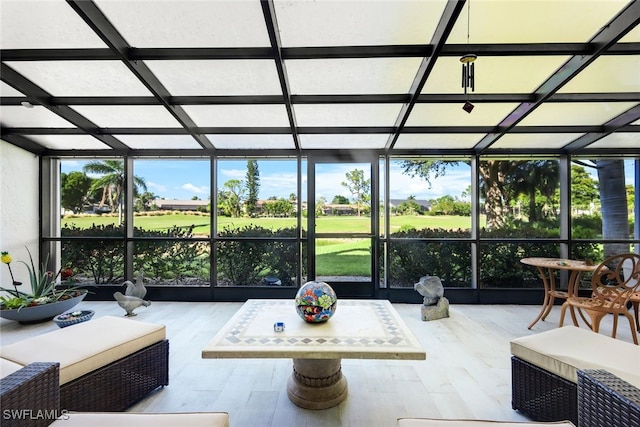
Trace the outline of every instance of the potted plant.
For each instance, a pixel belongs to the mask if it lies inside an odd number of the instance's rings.
[[[68,267],[63,267],[55,274],[51,271],[47,271],[48,257],[37,270],[31,254],[27,247],[30,263],[20,261],[28,269],[30,281],[30,291],[26,292],[17,289],[21,282],[16,282],[11,268],[12,256],[7,252],[2,252],[0,258],[2,262],[8,266],[13,284],[13,289],[1,287],[0,290],[7,292],[9,295],[0,296],[0,317],[24,323],[34,323],[49,320],[78,304],[87,295],[87,290],[72,284],[70,279],[74,272]],[[59,276],[62,280],[58,285]]]

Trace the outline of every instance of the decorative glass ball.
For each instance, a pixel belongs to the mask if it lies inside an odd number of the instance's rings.
[[[298,315],[304,320],[310,323],[326,322],[335,313],[337,302],[337,297],[335,291],[326,282],[311,281],[304,284],[298,291],[295,298],[295,303]]]

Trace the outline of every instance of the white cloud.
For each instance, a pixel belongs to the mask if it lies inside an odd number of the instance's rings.
[[[186,183],[181,186],[182,189],[198,194],[209,194],[209,191],[208,187],[204,186],[198,187],[190,183]]]
[[[148,181],[146,183],[148,190],[154,193],[163,193],[167,191],[167,187],[165,185],[154,182]]]

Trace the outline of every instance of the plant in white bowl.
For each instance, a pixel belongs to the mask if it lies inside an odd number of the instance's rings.
[[[18,286],[22,283],[15,280],[11,267],[12,257],[7,251],[1,252],[0,260],[8,266],[13,284],[13,289],[0,287],[1,290],[9,294],[0,296],[0,316],[12,320],[16,320],[22,323],[29,323],[51,319],[55,316],[71,308],[81,301],[87,295],[87,290],[73,284],[70,278],[74,275],[71,267],[63,267],[56,273],[47,270],[48,255],[40,269],[36,269],[31,252],[27,249],[30,263],[20,261],[28,270],[30,281],[30,290],[26,291],[19,290]],[[35,309],[39,307],[46,307],[46,309]],[[62,279],[59,283],[58,278]]]

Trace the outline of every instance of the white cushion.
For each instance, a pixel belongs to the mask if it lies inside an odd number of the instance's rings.
[[[400,427],[464,427],[468,426],[479,427],[524,427],[529,426],[542,427],[546,426],[551,427],[574,426],[574,424],[568,421],[552,422],[519,422],[499,421],[477,420],[449,420],[418,418],[399,418],[396,424]]]
[[[564,327],[558,328],[532,335],[524,336],[511,341],[511,354],[577,384],[577,370],[592,369],[604,369],[640,389],[640,347],[636,345],[585,329],[569,325]]]
[[[111,427],[115,426],[122,427],[134,426],[145,427],[175,427],[179,426],[198,427],[229,427],[229,418],[228,414],[223,412],[195,413],[135,413],[125,412],[123,413],[61,413],[58,419],[51,424],[51,426],[58,427]]]
[[[23,368],[23,365],[7,360],[3,358],[0,358],[0,378],[3,378],[17,371],[22,368]]]
[[[124,317],[105,316],[25,339],[0,348],[0,354],[4,358],[23,365],[27,365],[34,362],[60,362],[60,385],[64,384],[88,373],[164,339],[166,335],[165,326],[132,320]]]

